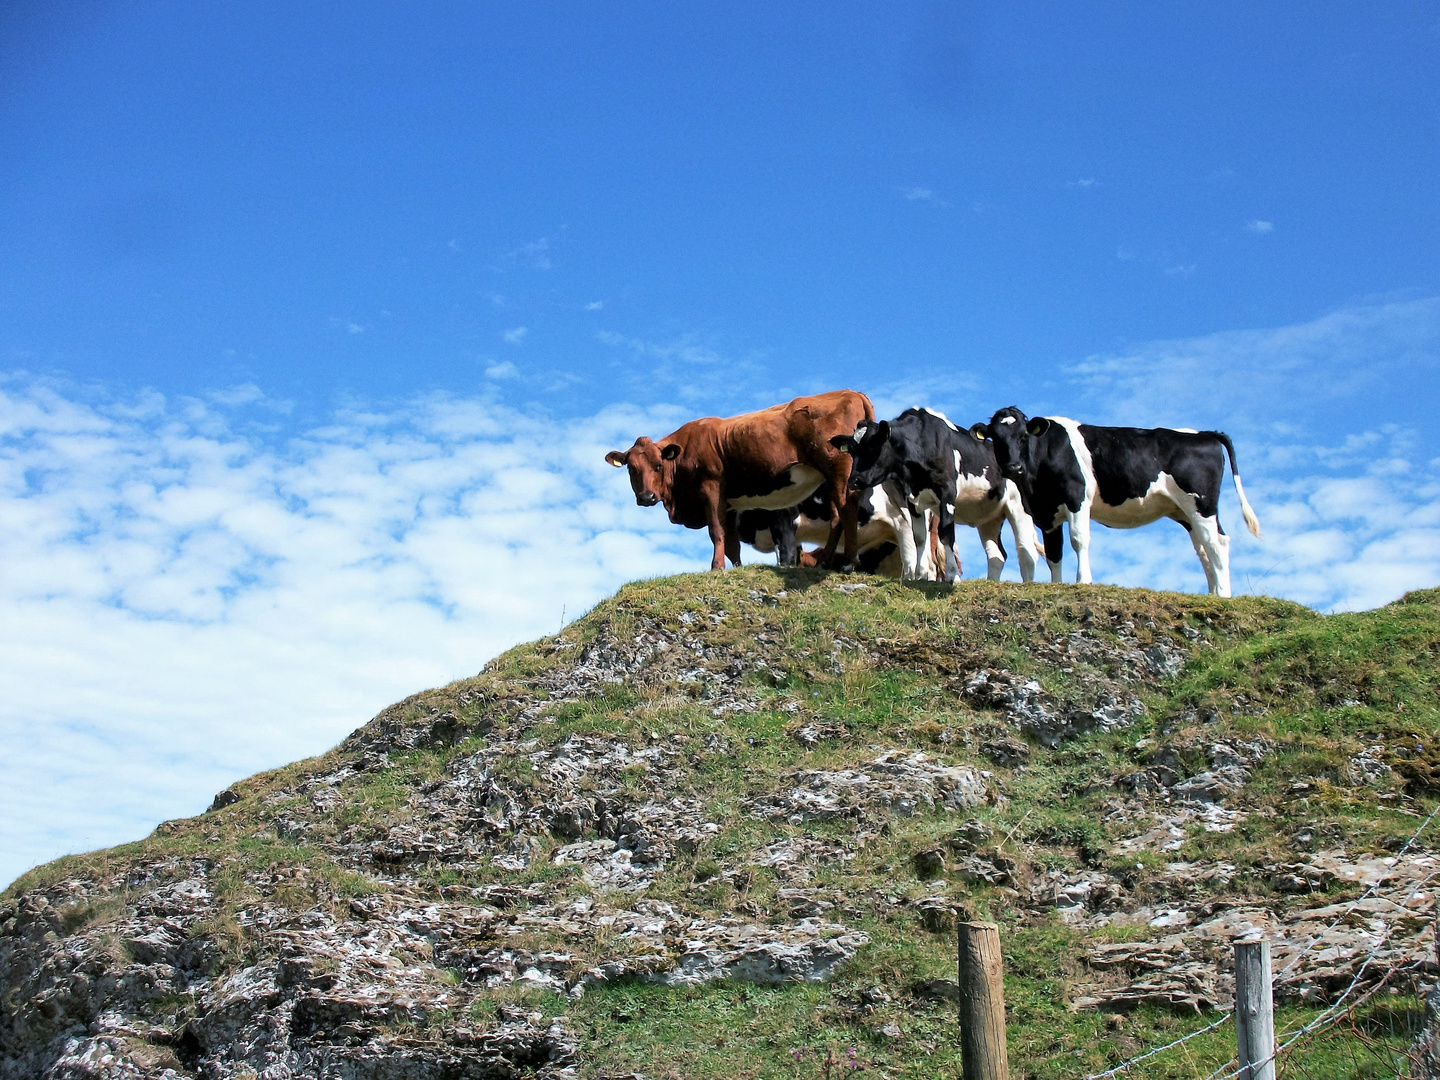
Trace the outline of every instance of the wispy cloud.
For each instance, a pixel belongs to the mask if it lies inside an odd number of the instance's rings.
[[[629,387],[639,397],[653,398],[660,392],[678,401],[692,403],[706,411],[728,410],[734,412],[761,407],[791,394],[788,387],[778,386],[775,374],[763,354],[736,355],[728,351],[722,352],[712,338],[690,332],[659,340],[619,333],[612,330],[599,330],[595,338],[621,352],[622,357],[612,365],[616,385]]]
[[[1078,179],[1064,182],[1066,187],[1081,189],[1086,189],[1098,186],[1098,180],[1092,176]]]
[[[1270,221],[1257,219],[1251,221],[1246,225],[1246,229],[1252,232],[1263,234],[1272,232],[1274,228],[1274,224]]]
[[[675,341],[662,343],[625,335],[613,331],[601,330],[595,336],[605,344],[626,348],[638,356],[699,366],[714,366],[727,362],[714,347],[689,338],[682,338]]]
[[[598,311],[604,309],[604,302],[600,300],[596,300],[588,303],[584,306],[586,311]]]
[[[1240,422],[1265,429],[1277,424],[1314,425],[1323,414],[1326,428],[1339,434],[1351,429],[1344,414],[1350,401],[1378,393],[1404,373],[1431,372],[1440,360],[1440,298],[1422,297],[1345,308],[1307,322],[1264,329],[1228,331],[1191,338],[1148,342],[1121,353],[1092,355],[1070,367],[1071,378],[1092,403],[1100,405],[1114,422],[1147,425],[1177,423],[1174,407],[1181,405],[1192,427]]]
[[[517,345],[522,343],[526,337],[528,332],[528,328],[524,326],[519,326],[504,331],[501,335],[502,339],[508,344]]]
[[[292,402],[272,398],[254,383],[248,382],[210,391],[204,395],[207,400],[221,406],[235,407],[249,405],[260,407],[278,413],[289,413],[293,408]]]
[[[1138,250],[1129,244],[1122,244],[1116,248],[1115,257],[1118,261],[1132,263],[1156,270],[1170,277],[1188,278],[1193,275],[1198,268],[1195,262],[1177,260],[1175,252],[1163,249]]]
[[[492,268],[496,270],[524,269],[539,270],[550,270],[553,266],[551,256],[556,236],[545,236],[521,245],[501,254]]]
[[[900,193],[907,201],[926,202],[948,209],[952,204],[939,196],[930,187],[918,186],[912,186],[899,189]]]
[[[628,483],[602,460],[606,451],[681,422],[676,410],[617,407],[568,423],[545,422],[478,399],[431,397],[386,407],[348,408],[277,446],[248,435],[234,407],[146,394],[120,399],[23,378],[0,381],[0,611],[0,861],[5,881],[37,861],[142,835],[161,819],[201,811],[215,791],[239,776],[322,750],[388,703],[416,689],[475,672],[487,658],[518,641],[558,629],[562,606],[574,617],[626,580],[707,566],[704,538],[635,505]]]
[[[518,375],[518,368],[511,362],[505,361],[492,364],[485,368],[485,375],[489,378],[499,380],[513,378]]]

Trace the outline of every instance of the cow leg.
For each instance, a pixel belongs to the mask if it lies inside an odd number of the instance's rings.
[[[726,555],[735,567],[741,567],[741,556],[737,517],[736,511],[731,511],[726,515],[724,542]]]
[[[1042,533],[1046,558],[1051,572],[1052,583],[1062,583],[1062,563],[1064,538],[1062,526],[1058,526],[1053,529]]]
[[[1077,558],[1077,583],[1090,584],[1092,579],[1089,557],[1090,533],[1089,507],[1085,506],[1076,514],[1072,516],[1070,523],[1070,541]]]
[[[1208,594],[1216,595],[1218,588],[1218,583],[1213,565],[1205,546],[1204,542],[1195,529],[1187,522],[1182,522],[1186,529],[1206,577]]]
[[[843,569],[854,569],[859,556],[858,533],[859,504],[860,494],[847,492],[841,519],[844,537]]]
[[[914,580],[934,580],[934,563],[930,549],[930,525],[932,512],[927,509],[922,509],[911,517],[911,530],[916,552]]]
[[[1220,524],[1218,514],[1206,516],[1199,511],[1196,497],[1172,482],[1169,494],[1176,509],[1170,515],[1187,529],[1206,576],[1208,590],[1211,595],[1230,597],[1231,590],[1228,557],[1229,553],[1229,539]]]
[[[1007,492],[1004,504],[1004,515],[1010,524],[1017,548],[1017,555],[1022,581],[1028,583],[1033,582],[1038,553],[1035,541],[1035,527],[1032,519],[1025,510],[1018,490],[1013,483],[1006,482]]]
[[[846,515],[851,509],[847,488],[848,472],[846,476],[833,478],[831,486],[831,516],[829,524],[830,532],[820,558],[821,564],[828,567],[833,566],[833,558],[843,532],[846,538],[845,568],[849,568],[855,557],[854,545],[852,541],[854,534],[846,525]],[[858,520],[858,498],[854,502],[854,516]]]
[[[901,561],[901,580],[914,580],[918,577],[920,559],[916,541],[914,518],[908,508],[901,506],[897,511],[900,519],[893,524]]]
[[[931,569],[930,576],[937,580],[944,580],[947,562],[941,538],[941,519],[938,514],[932,515],[927,514],[927,550],[929,554]]]
[[[788,509],[772,512],[770,527],[771,534],[774,540],[778,566],[799,566],[799,552],[796,537],[796,522],[794,511]]]
[[[946,515],[948,520],[942,519],[939,529],[939,543],[945,557],[937,568],[937,578],[944,581],[951,582],[958,580],[961,570],[960,560],[956,549],[955,534],[955,524],[953,516]]]
[[[1004,519],[998,516],[993,519],[977,526],[987,558],[987,579],[991,581],[1000,581],[1007,554],[1001,542],[1001,529]]]
[[[1231,585],[1228,559],[1230,538],[1219,527],[1218,517],[1206,518],[1197,517],[1190,522],[1191,537],[1206,573],[1208,586],[1210,594],[1225,597],[1231,596]]]
[[[724,502],[716,485],[702,485],[699,492],[705,506],[708,534],[713,546],[711,571],[724,571],[729,529],[726,528],[726,515],[723,509]]]

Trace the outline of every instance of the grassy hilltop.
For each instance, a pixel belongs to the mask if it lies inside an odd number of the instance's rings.
[[[827,1050],[891,1077],[959,1076],[953,925],[957,916],[997,920],[1006,952],[1011,1066],[1018,1077],[1078,1077],[1209,1023],[1229,1002],[1228,939],[1256,927],[1275,940],[1282,1029],[1311,1018],[1350,983],[1390,979],[1345,1028],[1306,1047],[1303,1076],[1379,1075],[1419,1022],[1415,990],[1433,903],[1424,887],[1440,821],[1389,864],[1431,810],[1440,781],[1440,591],[1416,592],[1378,611],[1324,617],[1291,603],[1069,585],[913,584],[754,566],[631,584],[559,635],[512,649],[476,676],[395,704],[330,753],[237,783],[204,816],[162,824],[148,839],[33,869],[0,896],[0,1076],[133,1076],[479,1076],[808,1077],[825,1075]],[[1226,1025],[1146,1064],[1135,1076],[1203,1078],[1234,1050]],[[1373,884],[1363,917],[1343,917],[1317,948],[1303,948]],[[82,1071],[107,1056],[136,1071]]]

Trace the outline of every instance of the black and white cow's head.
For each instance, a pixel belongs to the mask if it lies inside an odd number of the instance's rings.
[[[1028,418],[1016,407],[1011,406],[997,411],[989,423],[977,423],[970,428],[971,434],[980,441],[988,441],[992,445],[998,465],[1003,475],[1024,489],[1028,482],[1027,467],[1033,460],[1030,443],[1031,438],[1043,436],[1050,427],[1050,421],[1042,417]]]
[[[857,426],[853,436],[842,435],[834,436],[830,441],[836,448],[851,455],[853,461],[848,486],[851,491],[868,490],[898,474],[904,467],[904,458],[891,442],[889,421],[876,422],[865,420]]]

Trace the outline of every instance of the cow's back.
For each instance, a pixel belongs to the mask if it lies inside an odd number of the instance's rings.
[[[862,420],[874,420],[874,410],[867,396],[857,391],[845,389],[795,399],[783,407],[786,413],[792,438],[798,442],[818,442],[830,449],[829,439],[837,434],[851,435]]]

